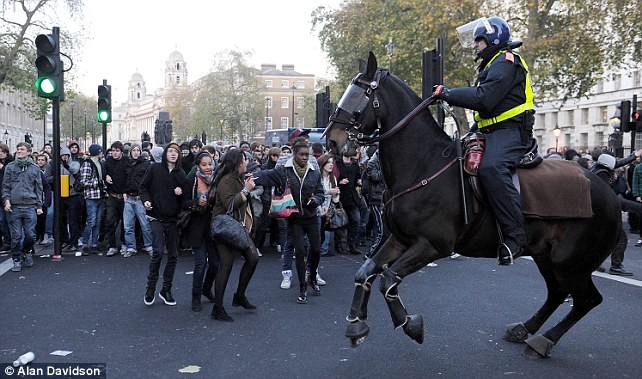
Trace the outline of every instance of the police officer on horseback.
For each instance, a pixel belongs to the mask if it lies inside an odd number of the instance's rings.
[[[533,97],[528,66],[522,57],[512,50],[522,43],[512,41],[509,26],[503,18],[493,16],[488,18],[482,18],[457,28],[462,46],[475,48],[477,52],[477,60],[481,59],[475,86],[448,89],[442,85],[434,86],[434,98],[446,101],[452,105],[467,108],[473,110],[475,122],[470,131],[483,133],[486,138],[486,147],[478,174],[490,207],[496,217],[504,244],[498,251],[499,265],[510,265],[522,252],[528,241],[525,231],[519,193],[512,181],[512,176],[522,156],[526,153],[532,137],[532,127],[534,122]]]

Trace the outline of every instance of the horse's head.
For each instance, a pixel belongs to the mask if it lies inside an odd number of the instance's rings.
[[[370,52],[367,63],[361,60],[359,72],[348,87],[341,98],[325,132],[327,140],[328,149],[335,154],[350,154],[355,152],[358,146],[378,131],[378,119],[383,113],[382,106],[375,92],[381,80],[387,75],[387,71],[378,70],[376,57]]]

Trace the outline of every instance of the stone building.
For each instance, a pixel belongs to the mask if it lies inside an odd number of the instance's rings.
[[[52,134],[52,124],[50,115],[43,120],[36,120],[26,111],[26,104],[37,100],[36,96],[33,92],[8,90],[3,88],[0,92],[0,140],[9,145],[11,151],[15,151],[16,144],[25,140],[25,135],[29,135],[32,139],[34,151],[41,150],[46,142],[51,144]]]

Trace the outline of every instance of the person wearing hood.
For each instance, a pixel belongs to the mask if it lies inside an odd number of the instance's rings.
[[[142,149],[140,145],[136,144],[131,146],[129,160],[126,169],[126,181],[124,197],[124,201],[123,222],[126,251],[123,257],[128,258],[138,253],[136,247],[135,220],[137,220],[140,227],[143,241],[143,250],[151,255],[153,250],[152,247],[152,238],[151,227],[146,216],[146,211],[140,198],[139,187],[146,172],[151,163],[142,156]]]
[[[11,249],[13,261],[12,272],[20,272],[22,268],[22,255],[24,255],[24,262],[27,267],[33,266],[33,246],[36,238],[35,231],[37,220],[37,215],[43,214],[43,188],[40,169],[32,160],[30,156],[32,149],[30,144],[26,142],[19,142],[16,148],[16,159],[6,166],[2,188],[2,197],[4,209],[8,214],[8,220],[11,236]]]
[[[174,306],[176,303],[171,292],[178,254],[178,236],[177,217],[182,207],[183,199],[183,191],[187,183],[187,178],[181,167],[180,160],[181,148],[175,143],[168,143],[164,149],[161,162],[150,165],[141,183],[139,190],[140,199],[145,207],[152,228],[152,245],[153,251],[147,278],[147,287],[144,299],[145,304],[150,306],[154,303],[156,286],[158,280],[163,252],[167,250],[167,260],[163,274],[163,283],[159,296],[166,305]]]
[[[82,198],[81,193],[74,189],[74,182],[79,179],[80,163],[71,159],[71,153],[69,148],[63,147],[60,150],[60,175],[67,175],[69,178],[69,196],[61,197],[61,214],[66,215],[66,219],[68,224],[68,229],[66,226],[61,229],[61,241],[74,251],[79,248],[78,244],[81,234],[81,206]],[[54,176],[53,159],[46,167],[44,175],[47,183],[53,188]],[[53,225],[53,203],[47,211],[48,216],[47,219],[45,238],[50,238]],[[45,239],[40,243],[44,245]]]
[[[161,147],[159,146],[155,146],[151,148],[150,153],[153,162],[158,163],[162,162],[164,151],[165,150]]]
[[[83,154],[81,153],[79,145],[75,140],[71,140],[68,144],[67,148],[68,147],[70,151],[70,156],[71,160],[79,162],[80,162],[85,159],[84,158]]]
[[[532,139],[532,129],[534,122],[534,104],[529,69],[525,61],[514,49],[521,44],[512,41],[509,25],[504,19],[494,16],[487,18],[483,17],[457,29],[464,47],[474,47],[481,62],[479,66],[475,86],[448,89],[442,85],[435,86],[433,97],[447,102],[452,105],[473,110],[475,122],[470,131],[484,133],[486,140],[484,158],[479,169],[478,176],[486,194],[487,202],[495,217],[505,242],[498,251],[499,265],[511,265],[522,252],[528,242],[520,201],[519,193],[512,180],[512,176],[521,158],[525,154]]]

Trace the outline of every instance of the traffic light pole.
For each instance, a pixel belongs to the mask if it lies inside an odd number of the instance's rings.
[[[102,142],[103,152],[106,153],[107,149],[107,123],[102,123]]]
[[[53,137],[53,199],[54,221],[53,230],[54,246],[53,259],[57,261],[62,259],[62,246],[61,233],[62,221],[61,194],[60,187],[61,189],[60,148],[60,98],[56,97],[52,99],[52,115]],[[73,241],[73,244],[77,244],[77,241]]]

